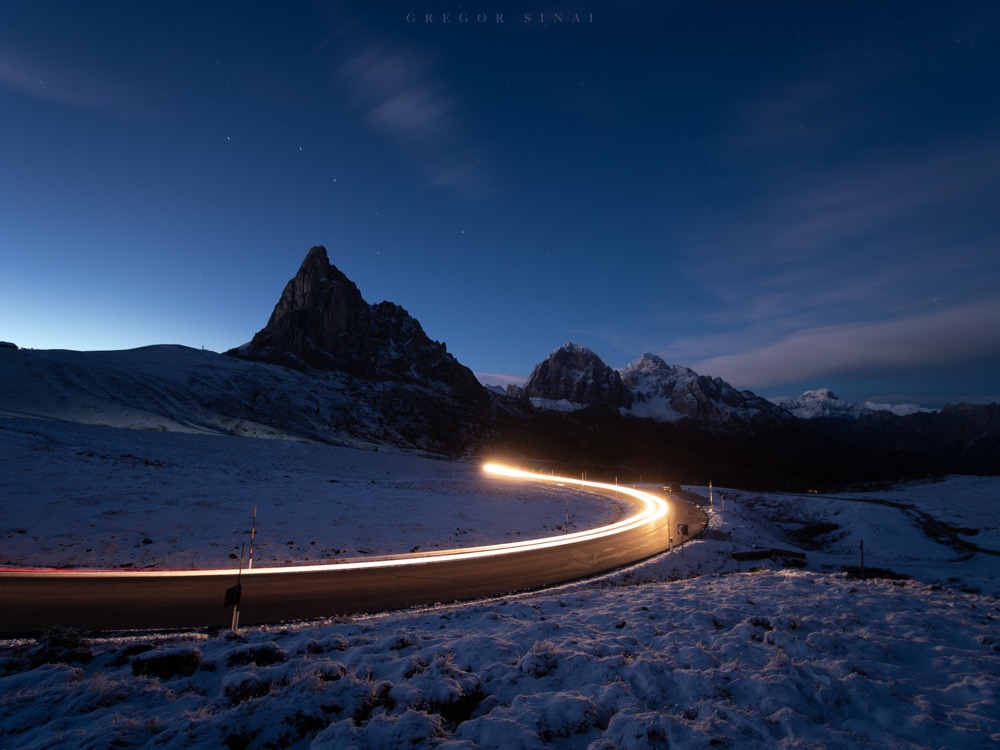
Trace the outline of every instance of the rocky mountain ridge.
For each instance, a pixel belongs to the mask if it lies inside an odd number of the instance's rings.
[[[863,403],[842,401],[828,387],[806,391],[796,398],[778,400],[774,402],[800,419],[826,418],[856,420],[865,415],[880,411],[888,412],[897,416],[906,416],[917,413],[929,413],[937,411],[912,404],[893,405],[870,402]]]
[[[747,390],[737,390],[721,379],[699,375],[689,368],[667,364],[662,358],[648,353],[617,371],[604,363],[596,353],[580,345],[568,343],[553,352],[534,369],[523,390],[516,395],[536,409],[565,412],[598,411],[720,433],[755,435],[766,429],[802,432],[797,428],[805,427],[807,432],[870,451],[939,470],[991,474],[1000,472],[1000,405],[951,405],[939,411],[911,405],[861,404],[841,401],[830,389],[809,390],[796,399],[773,403]]]
[[[537,408],[566,411],[588,408],[611,409],[623,415],[671,423],[685,422],[709,429],[740,429],[764,422],[780,424],[793,418],[788,412],[750,391],[739,391],[721,379],[699,375],[689,368],[669,365],[659,356],[647,353],[618,371],[605,364],[596,353],[586,347],[566,342],[532,370],[521,395]]]

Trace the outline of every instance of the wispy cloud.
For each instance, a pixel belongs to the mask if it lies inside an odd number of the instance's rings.
[[[1000,190],[1000,142],[991,138],[946,146],[931,153],[911,153],[889,159],[871,160],[839,170],[837,174],[825,173],[825,180],[806,186],[797,194],[788,196],[784,204],[785,226],[775,236],[775,249],[782,255],[819,252],[853,243],[865,247],[881,242],[895,257],[905,242],[909,253],[915,247],[944,251],[988,221],[996,232],[993,212],[986,212],[982,197]],[[890,230],[894,239],[887,241]]]
[[[872,248],[880,248],[882,256],[894,261],[919,249],[954,257],[953,244],[981,239],[996,240],[997,230],[994,207],[987,198],[1000,190],[1000,140],[993,134],[979,137],[972,135],[933,148],[919,147],[873,156],[865,155],[807,168],[756,198],[747,215],[734,216],[701,242],[692,244],[699,254],[706,254],[705,262],[718,263],[719,259],[746,267],[773,264],[812,262],[817,260],[867,257]]]
[[[347,88],[368,125],[391,140],[422,173],[428,186],[447,189],[469,198],[477,199],[489,195],[490,188],[476,145],[463,126],[458,99],[447,87],[438,73],[433,55],[416,49],[374,41],[355,50],[338,70],[338,78]]]
[[[702,315],[708,330],[737,327],[743,339],[764,346],[808,331],[851,330],[867,321],[897,320],[926,312],[929,305],[954,306],[995,298],[1000,278],[1000,228],[991,196],[1000,194],[1000,139],[989,136],[946,145],[932,152],[909,152],[812,171],[795,183],[758,201],[752,212],[736,207],[740,215],[731,222],[721,222],[714,234],[691,240],[692,251],[685,277],[690,284],[701,286],[714,302]],[[710,357],[714,339],[704,337],[695,344],[701,356]]]
[[[684,278],[711,300],[686,335],[651,349],[669,360],[753,389],[805,382],[826,386],[837,376],[859,379],[879,373],[925,374],[931,383],[943,367],[1000,360],[1000,301],[995,293],[1000,280],[1000,229],[992,196],[1000,194],[1000,139],[984,135],[946,144],[928,151],[902,149],[884,156],[810,170],[793,183],[764,197],[749,210],[738,206],[739,216],[696,244]]]
[[[767,344],[740,353],[707,358],[690,363],[697,371],[720,376],[736,385],[760,387],[805,380],[821,382],[824,377],[836,374],[869,374],[949,364],[956,367],[972,362],[1000,358],[1000,300],[988,300],[893,320],[829,326],[797,331]],[[729,342],[736,348],[736,340]]]
[[[77,64],[71,65],[53,60],[40,58],[9,47],[1,47],[0,52],[0,87],[41,100],[71,107],[100,110],[110,114],[119,114],[126,110],[130,99],[125,86],[113,77]]]
[[[857,120],[843,107],[830,107],[831,103],[841,101],[849,94],[869,88],[872,84],[867,77],[833,72],[820,59],[803,63],[805,68],[820,71],[813,75],[784,79],[780,84],[748,97],[736,118],[740,129],[728,146],[749,159],[759,158],[760,154],[776,149],[811,149],[828,146],[832,141],[858,127]]]

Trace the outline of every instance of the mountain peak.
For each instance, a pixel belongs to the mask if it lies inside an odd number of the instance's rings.
[[[642,356],[625,366],[628,369],[645,372],[657,372],[669,370],[671,368],[660,356],[647,352],[642,354]]]
[[[569,355],[585,357],[594,357],[599,359],[598,355],[586,346],[570,342],[565,342],[552,352],[551,356],[559,354],[564,355]]]
[[[294,277],[288,281],[265,327],[254,336],[250,343],[228,353],[234,356],[292,366],[341,371],[370,380],[420,381],[444,384],[465,395],[483,397],[485,393],[472,372],[447,352],[445,345],[427,337],[419,323],[400,306],[387,302],[369,305],[354,282],[330,263],[325,246],[318,245],[310,249]]]
[[[668,376],[679,377],[698,376],[693,370],[681,365],[670,365],[660,356],[647,352],[637,359],[630,362],[620,370],[624,378],[637,379],[641,377],[664,377]]]
[[[602,361],[598,355],[588,348],[568,341],[554,351],[533,369],[523,389],[523,395],[537,406],[567,410],[587,407],[610,408],[616,410],[631,405],[631,394],[622,384],[620,374]]]
[[[309,265],[313,263],[320,263],[328,266],[331,265],[328,256],[325,246],[321,245],[317,245],[310,248],[303,262],[303,266]]]
[[[838,396],[830,389],[825,387],[817,389],[804,391],[800,398],[805,399],[814,399],[818,400],[823,399],[836,400],[840,400]]]

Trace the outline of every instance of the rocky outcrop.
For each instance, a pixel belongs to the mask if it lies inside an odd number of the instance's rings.
[[[522,391],[522,397],[539,406],[553,408],[553,404],[564,403],[576,408],[591,407],[617,410],[632,404],[632,394],[623,386],[620,374],[606,364],[590,349],[571,343],[567,343],[553,352],[533,369]]]
[[[420,382],[429,385],[444,384],[458,394],[479,399],[486,398],[485,391],[472,372],[448,353],[445,345],[429,338],[417,321],[398,305],[388,302],[371,305],[364,300],[358,287],[329,261],[326,249],[321,245],[310,250],[295,276],[288,282],[265,327],[247,344],[226,353],[240,358],[277,363],[292,367],[341,371],[368,381]]]

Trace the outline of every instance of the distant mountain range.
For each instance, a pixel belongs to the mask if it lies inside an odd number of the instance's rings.
[[[917,413],[932,413],[939,410],[926,408],[912,404],[892,405],[869,402],[861,403],[842,401],[828,388],[806,391],[798,398],[779,400],[775,403],[801,419],[826,418],[856,420],[863,416],[877,412],[888,412],[897,416],[906,416]]]
[[[534,408],[566,412],[585,410],[612,410],[626,418],[642,418],[704,431],[752,435],[766,429],[771,431],[805,426],[813,433],[866,451],[893,464],[899,461],[929,470],[979,474],[1000,474],[1000,405],[950,405],[938,411],[917,406],[843,402],[828,388],[807,391],[797,398],[771,402],[747,390],[737,390],[723,380],[700,375],[685,367],[668,365],[660,357],[648,353],[619,370],[608,367],[591,349],[567,342],[534,368],[523,389],[507,389],[511,395],[527,400]],[[809,451],[810,442],[807,438],[802,446]]]
[[[589,408],[614,408],[623,415],[674,423],[686,421],[709,429],[730,429],[750,426],[759,421],[782,423],[791,418],[856,420],[879,411],[901,416],[940,411],[911,404],[897,405],[841,401],[829,388],[810,390],[796,398],[770,401],[747,390],[738,390],[720,378],[703,376],[686,367],[668,364],[656,355],[647,353],[618,370],[609,367],[591,349],[572,343],[565,343],[533,369],[524,387],[507,389],[506,394],[527,398],[535,408],[568,412]]]
[[[587,408],[611,408],[623,415],[673,423],[684,422],[710,429],[737,429],[751,427],[756,423],[781,424],[793,418],[788,411],[749,391],[738,391],[723,380],[699,375],[689,368],[669,365],[658,356],[648,353],[619,370],[611,369],[590,349],[568,342],[553,352],[533,370],[520,394],[536,408],[569,411]]]
[[[401,307],[389,302],[367,304],[355,284],[330,263],[324,247],[313,247],[283,291],[265,327],[247,343],[222,355],[174,346],[154,346],[122,352],[79,352],[0,348],[0,373],[8,386],[0,392],[0,415],[55,418],[136,429],[178,430],[375,445],[385,444],[455,456],[500,454],[572,469],[581,466],[619,477],[656,475],[687,482],[714,481],[747,488],[799,489],[895,478],[929,472],[1000,473],[1000,405],[955,405],[938,411],[844,403],[827,389],[806,392],[798,398],[775,404],[755,394],[647,354],[616,371],[585,347],[567,342],[535,367],[523,388],[488,389]]]

